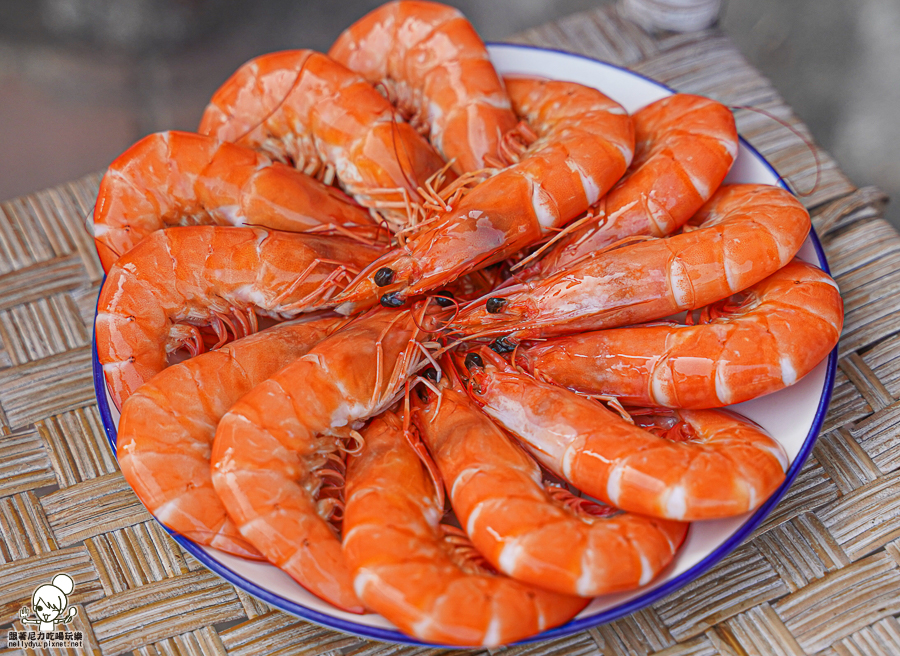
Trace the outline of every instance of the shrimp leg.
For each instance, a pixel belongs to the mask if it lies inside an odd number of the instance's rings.
[[[201,120],[198,132],[261,150],[277,160],[292,163],[296,168],[329,182],[335,175],[346,192],[364,206],[378,210],[396,227],[406,226],[411,215],[411,206],[422,201],[417,189],[425,186],[428,178],[442,169],[445,163],[427,141],[397,115],[390,103],[362,77],[325,55],[308,50],[291,50],[259,56],[243,65],[216,91]]]
[[[503,136],[515,127],[517,121],[502,81],[491,63],[486,47],[467,19],[455,8],[435,2],[402,0],[387,3],[371,12],[343,32],[329,51],[329,55],[375,84],[381,85],[413,124],[421,129],[447,161],[453,161],[453,168],[459,174],[482,169],[502,158]]]
[[[809,213],[788,191],[769,185],[748,184],[723,186],[690,222],[698,228],[676,235],[593,253],[548,276],[508,287],[465,307],[451,327],[469,337],[501,336],[499,348],[511,350],[516,342],[641,323],[702,307],[737,293],[757,283],[790,262],[800,248],[810,229]]]
[[[434,223],[370,265],[334,300],[340,313],[351,313],[380,301],[384,306],[397,307],[414,295],[438,288],[469,272],[503,260],[570,222],[598,200],[624,173],[633,156],[633,129],[630,117],[621,106],[594,89],[573,83],[519,78],[508,80],[508,90],[517,114],[525,117],[536,135],[515,147],[514,163],[471,189],[461,200]]]
[[[497,569],[510,576],[549,590],[586,597],[631,589],[648,583],[671,561],[686,534],[687,524],[606,509],[609,515],[596,505],[560,503],[567,491],[543,487],[539,466],[475,405],[452,371],[435,384],[441,394],[433,394],[427,387],[420,387],[413,408],[413,420],[430,450],[448,488],[453,509],[472,542]]]
[[[766,500],[783,481],[789,461],[782,447],[759,427],[736,414],[720,410],[652,411],[668,420],[665,432],[676,439],[666,439],[627,421],[598,403],[559,386],[548,384],[516,371],[490,350],[485,348],[467,357],[473,398],[493,418],[520,439],[543,465],[587,494],[625,510],[662,518],[689,521],[727,517],[753,510]]]
[[[711,319],[697,325],[662,324],[645,325],[590,332],[553,339],[517,350],[517,362],[536,375],[572,389],[591,394],[614,396],[627,405],[702,409],[735,404],[783,389],[809,373],[837,345],[843,322],[843,305],[837,285],[825,272],[796,259],[761,282],[746,290],[740,303],[719,304],[706,313]]]
[[[98,252],[105,271],[109,271],[114,261],[153,231],[179,225],[247,225],[298,232],[332,230],[372,242],[377,236],[378,227],[365,210],[340,191],[250,149],[198,134],[172,131],[152,134],[140,140],[112,162],[101,181],[93,216],[93,230]]]
[[[96,328],[98,357],[117,408],[137,388],[167,366],[167,354],[187,345],[196,354],[204,349],[198,326],[213,326],[223,344],[228,324],[239,337],[246,328],[252,330],[257,313],[280,320],[322,308],[336,291],[345,285],[352,274],[376,257],[380,249],[342,238],[278,232],[252,228],[209,226],[189,226],[156,231],[119,259],[109,272],[99,295]]]
[[[690,219],[720,186],[738,154],[738,136],[733,115],[727,107],[711,99],[687,94],[675,94],[644,107],[632,116],[635,128],[635,157],[625,175],[590,211],[590,216],[553,245],[529,273],[546,276],[589,254],[632,235],[665,236],[674,232]]]
[[[442,513],[433,484],[416,453],[404,437],[401,419],[387,412],[372,422],[364,432],[366,447],[348,463],[344,553],[351,568],[354,585],[363,601],[410,635],[427,641],[464,646],[494,646],[522,639],[569,620],[587,604],[588,600],[546,591],[489,571],[472,558],[465,559],[448,541],[440,520]]]
[[[259,552],[240,535],[213,488],[210,473],[210,452],[217,424],[226,411],[246,393],[290,362],[304,354],[348,320],[339,317],[329,316],[315,319],[300,319],[284,323],[168,368],[143,385],[124,402],[118,427],[117,457],[124,476],[144,504],[163,524],[200,544],[211,546],[235,555],[260,558]]]
[[[424,308],[400,311],[379,310],[359,318],[250,391],[223,416],[216,433],[211,460],[213,486],[241,534],[272,563],[281,568],[312,593],[349,612],[363,612],[363,606],[357,598],[335,529],[322,515],[332,504],[320,504],[317,496],[335,456],[339,456],[347,440],[358,440],[355,432],[364,421],[393,403],[408,377],[425,361],[419,343],[424,335],[416,325],[428,317],[414,317],[412,312],[424,313]]]

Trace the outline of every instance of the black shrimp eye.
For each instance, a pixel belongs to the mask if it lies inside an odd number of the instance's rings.
[[[389,285],[393,281],[394,275],[394,271],[388,267],[382,267],[375,272],[374,279],[375,284],[379,287],[383,287]]]
[[[490,298],[486,303],[486,308],[485,308],[488,313],[499,313],[506,304],[508,299],[502,298],[496,298]]]
[[[437,304],[441,307],[448,307],[454,304],[454,297],[452,293],[448,291],[441,291],[436,294],[435,300]]]
[[[423,376],[428,379],[432,381],[437,381],[437,370],[432,365],[423,371]]]
[[[383,295],[380,300],[382,306],[390,308],[398,308],[404,305],[404,300],[398,292],[394,292]]]
[[[475,353],[468,353],[465,358],[464,363],[467,369],[471,369],[475,367],[483,368],[484,364],[483,360],[479,354]]]
[[[509,353],[515,350],[516,345],[504,337],[500,337],[490,344],[490,349],[499,354]]]

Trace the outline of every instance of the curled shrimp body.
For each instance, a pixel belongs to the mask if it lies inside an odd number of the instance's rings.
[[[738,137],[733,115],[726,106],[707,98],[686,94],[676,94],[656,101],[632,115],[635,129],[635,156],[626,175],[592,210],[593,217],[558,241],[539,262],[540,274],[545,275],[557,271],[584,256],[631,235],[666,236],[678,229],[691,218],[719,187],[730,169],[738,151]]]
[[[503,84],[490,61],[486,47],[472,26],[457,9],[438,3],[400,0],[382,5],[345,30],[329,51],[329,55],[374,83],[382,85],[411,123],[422,130],[447,161],[454,160],[453,168],[458,173],[479,170],[500,159],[502,137],[518,123]]]
[[[700,227],[674,236],[635,243],[587,256],[554,274],[499,290],[497,294],[466,307],[453,322],[452,329],[469,336],[505,336],[500,344],[506,349],[522,339],[541,338],[641,323],[706,306],[748,288],[787,264],[799,250],[811,226],[808,212],[789,192],[775,186],[750,184],[723,186],[691,221]]]
[[[107,276],[99,297],[95,328],[97,352],[111,394],[117,407],[141,385],[166,367],[168,354],[185,347],[195,355],[205,349],[200,326],[209,326],[217,333],[219,346],[226,341],[229,330],[236,338],[256,331],[256,315],[285,319],[324,307],[330,295],[340,289],[353,274],[378,255],[380,249],[343,238],[269,231],[256,228],[206,226],[171,228],[154,232],[118,260]]]
[[[630,589],[649,583],[673,558],[686,533],[687,524],[620,512],[589,503],[582,510],[574,503],[583,502],[560,488],[545,488],[538,465],[475,405],[458,382],[446,375],[436,385],[441,395],[431,394],[425,386],[417,389],[420,402],[414,400],[413,420],[437,465],[448,490],[453,509],[473,544],[495,568],[512,577],[553,591],[587,597]]]
[[[329,181],[334,173],[345,190],[364,206],[379,209],[390,219],[405,226],[409,202],[421,200],[416,190],[445,165],[439,155],[411,126],[397,117],[393,108],[365,79],[324,55],[308,50],[293,50],[262,55],[244,64],[215,93],[201,120],[199,132],[262,150],[276,159],[292,163],[296,168]]]
[[[94,211],[94,237],[104,270],[108,271],[117,258],[129,250],[151,232],[170,226],[199,224],[248,225],[299,232],[329,228],[358,235],[362,238],[374,236],[376,227],[366,211],[341,192],[253,150],[197,134],[171,131],[152,134],[138,141],[112,163],[103,177]]]
[[[589,600],[549,592],[486,570],[473,560],[467,561],[447,540],[440,522],[443,512],[433,484],[414,449],[407,443],[399,417],[385,412],[364,431],[365,448],[348,463],[343,549],[353,573],[354,586],[362,601],[411,636],[436,643],[463,646],[496,646],[528,637],[569,620],[587,604]]]
[[[715,308],[710,321],[699,325],[648,325],[592,332],[557,338],[517,351],[518,362],[537,374],[569,388],[587,393],[614,396],[625,404],[689,408],[719,407],[752,399],[791,385],[811,371],[836,345],[843,325],[843,306],[838,287],[828,275],[813,266],[795,260],[742,294],[746,298],[738,305]]]
[[[328,520],[334,511],[334,500],[317,498],[326,481],[334,481],[344,441],[355,438],[363,422],[393,403],[408,377],[423,361],[422,333],[411,310],[395,311],[380,309],[356,320],[253,389],[224,415],[217,429],[211,460],[213,486],[242,536],[267,558],[312,593],[348,612],[364,612],[353,590],[350,572],[341,553],[341,544]]]
[[[488,348],[480,349],[481,360],[469,359],[472,396],[492,418],[519,438],[545,467],[587,494],[627,511],[663,518],[690,521],[729,517],[753,510],[766,500],[783,481],[789,460],[781,446],[757,425],[725,410],[653,410],[653,414],[664,418],[663,428],[673,439],[662,438],[603,407],[600,403],[553,384],[542,382],[515,370]]]
[[[526,119],[539,137],[528,146],[521,144],[522,154],[518,162],[504,169],[470,190],[458,203],[431,225],[407,240],[404,246],[388,253],[371,265],[335,300],[342,314],[380,301],[387,306],[401,306],[408,297],[445,285],[466,273],[499,262],[569,222],[593,204],[619,179],[632,159],[633,131],[631,120],[622,107],[594,89],[574,83],[515,78],[508,81],[508,89],[515,111]]]
[[[246,393],[290,362],[302,355],[348,320],[330,316],[312,320],[300,319],[284,323],[167,368],[142,386],[124,402],[118,427],[117,458],[123,474],[145,506],[166,526],[200,544],[208,545],[238,556],[260,558],[260,553],[241,536],[215,492],[210,475],[210,455],[216,427],[222,416]]]

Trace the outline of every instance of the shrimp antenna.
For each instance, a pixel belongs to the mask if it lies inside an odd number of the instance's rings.
[[[453,298],[449,296],[445,296],[438,294],[433,294],[424,297],[429,300],[434,299],[442,299],[450,301],[455,305],[455,309],[454,313],[448,321],[442,327],[434,329],[429,329],[425,328],[418,323],[413,316],[413,320],[417,327],[418,328],[427,334],[433,334],[441,332],[446,329],[449,324],[457,317],[460,311],[459,303]]]
[[[96,207],[96,201],[83,217],[84,226],[87,232],[92,236],[94,236],[94,226],[93,217]]]
[[[418,187],[417,181],[411,177],[410,173],[401,161],[401,150],[405,157],[405,161],[410,162],[411,158],[403,145],[398,143],[400,141],[398,137],[399,133],[399,123],[398,119],[399,111],[392,112],[391,129],[391,134],[392,146],[396,160],[403,176],[410,188],[415,189]]]
[[[413,322],[419,330],[427,334],[435,334],[441,332],[445,328],[428,329],[419,323],[419,321],[424,319],[424,309],[423,311],[423,316],[418,320],[416,319],[415,314],[411,314],[411,318]],[[438,295],[429,295],[425,297],[426,301],[436,298],[446,298]],[[453,318],[455,318],[455,313]]]
[[[575,231],[595,218],[600,217],[600,225],[607,223],[609,219],[605,214],[601,215],[595,214],[589,210],[583,217],[569,224],[557,232],[554,236],[535,251],[510,268],[510,272],[513,272],[524,267],[539,256],[565,236]]]
[[[445,487],[442,475],[418,432],[411,424],[410,392],[412,387],[408,379],[405,384],[403,423],[403,433],[409,445],[414,451],[428,472],[435,487],[437,507],[443,509],[445,505]]]
[[[280,100],[272,107],[270,111],[266,114],[254,125],[238,137],[235,142],[239,141],[260,127],[274,115],[285,103],[287,99],[297,88],[302,75],[305,69],[310,56],[308,54],[304,59],[300,67],[296,70],[294,79],[291,85]],[[234,117],[233,112],[229,116]]]
[[[440,381],[441,369],[437,362],[433,357],[425,345],[420,342],[416,342],[417,347],[421,350],[424,356],[438,372],[438,381]]]
[[[453,357],[449,352],[442,354],[441,361],[452,386],[460,390],[465,390],[466,386],[459,371],[457,364],[453,361]]]
[[[756,107],[741,105],[730,106],[730,110],[745,110],[754,112],[762,115],[778,123],[789,130],[805,144],[811,153],[816,163],[816,174],[814,183],[811,189],[806,192],[797,191],[787,178],[779,173],[778,178],[779,181],[789,185],[797,196],[804,197],[808,197],[815,193],[820,184],[821,174],[821,162],[815,145],[804,135],[796,128],[784,120],[765,110]]]
[[[95,240],[95,244],[102,247],[107,250],[115,256],[115,259],[118,259],[122,254],[117,251],[109,245],[103,242]]]

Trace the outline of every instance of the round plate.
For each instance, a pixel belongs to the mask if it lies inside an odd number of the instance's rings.
[[[691,582],[729,554],[769,515],[796,477],[812,449],[828,407],[836,369],[837,350],[794,386],[771,395],[731,407],[765,427],[784,447],[791,461],[784,483],[757,511],[728,519],[694,523],[679,554],[663,575],[652,583],[634,591],[597,597],[571,622],[530,638],[527,642],[564,636],[620,618],[653,602]],[[307,592],[282,571],[269,564],[249,561],[198,545],[178,534],[171,535],[179,544],[213,572],[274,607],[316,623],[367,638],[397,643],[424,644],[398,632],[392,624],[376,614],[355,615],[340,611]],[[631,113],[652,102],[673,93],[671,89],[627,70],[576,55],[531,47],[505,44],[489,46],[494,64],[502,74],[522,74],[571,81],[594,87],[622,104]],[[763,157],[742,139],[738,157],[725,182],[761,183],[784,186],[779,176]],[[110,444],[115,448],[118,414],[110,401],[94,346],[94,382],[100,412]],[[812,232],[797,256],[828,271],[824,254],[816,235]]]

